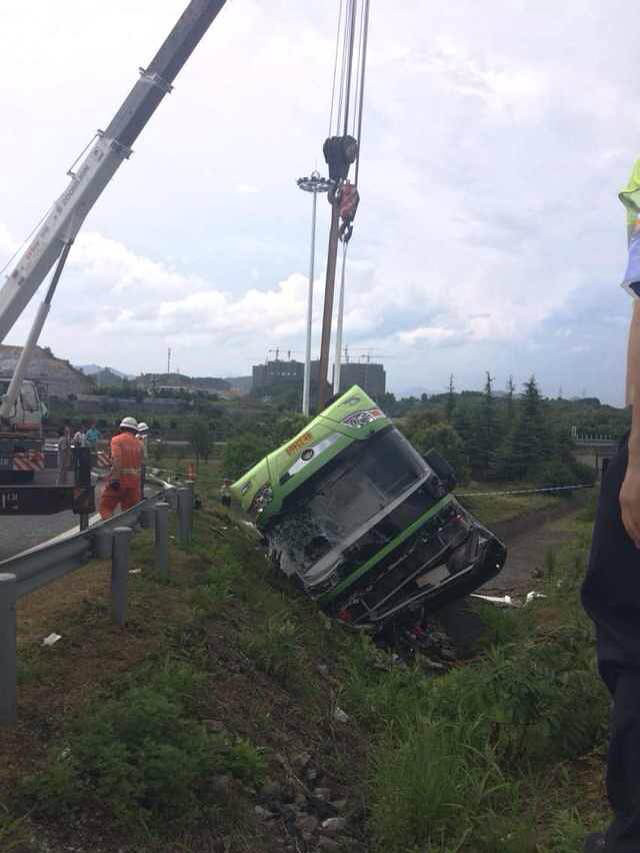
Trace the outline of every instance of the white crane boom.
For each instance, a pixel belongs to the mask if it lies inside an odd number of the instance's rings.
[[[92,146],[77,172],[71,173],[71,182],[54,204],[0,290],[0,344],[4,340],[50,270],[66,244],[72,242],[90,210],[124,159],[131,155],[131,146],[166,93],[172,90],[172,82],[224,4],[226,0],[192,0],[147,69],[141,69],[141,76],[104,132],[99,131],[97,141]]]

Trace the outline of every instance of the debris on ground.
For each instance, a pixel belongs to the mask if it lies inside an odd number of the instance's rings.
[[[501,607],[509,607],[520,608],[525,607],[533,601],[537,599],[542,599],[547,598],[545,594],[534,591],[530,591],[521,603],[515,600],[508,594],[501,597],[482,594],[472,593],[471,597],[485,601]]]
[[[349,717],[340,707],[336,706],[333,715],[334,720],[341,723],[345,723],[349,722]]]
[[[501,607],[516,607],[516,605],[509,594],[500,597],[474,593],[472,593],[471,597],[485,601]]]

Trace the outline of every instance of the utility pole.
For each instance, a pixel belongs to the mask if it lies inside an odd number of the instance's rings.
[[[326,383],[327,379],[333,307],[337,253],[339,234],[339,200],[334,191],[330,198],[332,208],[326,274],[320,359],[318,409],[322,410],[326,401]],[[349,112],[353,58],[353,53],[357,0],[351,0],[350,8],[347,13],[350,19],[347,23],[348,43],[346,54],[346,73],[345,77],[346,85],[344,101],[345,105],[344,114],[343,137],[347,140],[349,131]]]
[[[318,411],[323,409],[326,399],[326,385],[327,379],[333,307],[338,240],[339,216],[339,202],[334,199],[332,207],[325,286],[323,317],[319,372]]]
[[[297,184],[300,189],[312,193],[312,215],[310,261],[307,310],[306,346],[303,387],[302,411],[305,416],[309,416],[310,408],[311,362],[311,347],[314,273],[315,259],[315,248],[317,205],[317,194],[329,191],[332,182],[320,175],[318,171],[314,170],[309,177],[302,177],[297,180]]]
[[[168,347],[167,362],[167,374],[170,374],[171,356],[171,347]]]
[[[348,243],[344,241],[343,249],[341,279],[336,333],[334,367],[334,376],[333,393],[337,395],[340,391],[342,338],[343,328],[345,278],[347,251]]]

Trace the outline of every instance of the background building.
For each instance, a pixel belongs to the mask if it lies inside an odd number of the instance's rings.
[[[275,359],[252,367],[252,394],[267,394],[280,388],[289,387],[299,389],[301,394],[304,377],[304,363],[299,361]],[[340,393],[356,384],[375,399],[382,396],[386,391],[386,375],[383,364],[368,362],[348,362],[341,365]],[[319,360],[311,361],[311,391],[312,399],[317,393],[319,370]]]
[[[293,360],[284,360],[276,359],[265,363],[253,366],[252,371],[252,392],[261,391],[269,388],[275,385],[280,385],[290,383],[299,383],[303,382],[304,374],[304,363]]]
[[[359,386],[370,396],[375,400],[386,393],[386,373],[382,364],[367,362],[348,362],[341,365],[340,378],[340,393],[355,385]]]

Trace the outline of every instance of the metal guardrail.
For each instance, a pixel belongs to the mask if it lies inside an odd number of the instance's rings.
[[[0,724],[15,723],[17,716],[16,604],[17,600],[86,565],[94,559],[112,559],[111,597],[113,618],[119,624],[124,625],[126,617],[129,541],[136,525],[154,528],[154,554],[156,571],[165,576],[169,570],[168,547],[168,513],[170,508],[177,510],[178,520],[178,543],[183,546],[191,541],[193,514],[193,484],[175,486],[152,477],[148,478],[162,487],[157,493],[144,499],[132,508],[104,521],[98,522],[85,530],[47,542],[0,562]]]

